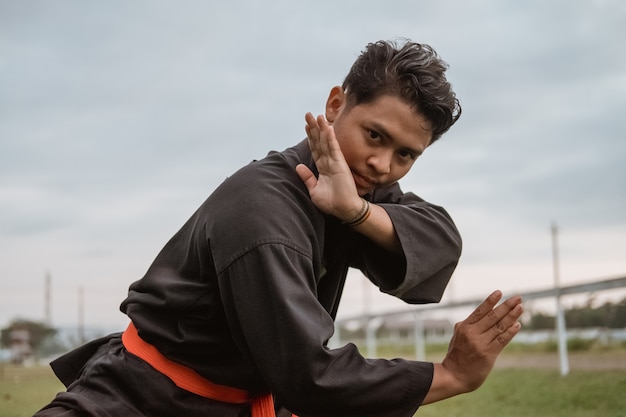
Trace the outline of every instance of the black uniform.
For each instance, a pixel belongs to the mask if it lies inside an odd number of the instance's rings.
[[[284,407],[302,417],[313,416],[413,416],[431,385],[433,368],[431,363],[402,360],[364,359],[352,344],[333,350],[326,345],[334,330],[333,323],[349,266],[360,269],[380,290],[412,303],[438,302],[458,261],[462,244],[458,232],[445,210],[424,201],[412,193],[403,193],[397,184],[378,189],[364,198],[383,207],[392,219],[405,256],[392,255],[332,217],[322,214],[311,201],[307,190],[294,168],[302,162],[318,174],[305,140],[294,147],[247,165],[225,181],[165,246],[142,279],[134,283],[121,307],[139,330],[139,335],[170,359],[188,366],[213,382],[255,392],[272,391],[278,408]],[[53,365],[63,382],[74,383],[51,404],[79,409],[91,406],[93,415],[155,416],[168,415],[235,417],[249,415],[248,406],[220,403],[183,391],[124,349],[116,334],[79,349]]]

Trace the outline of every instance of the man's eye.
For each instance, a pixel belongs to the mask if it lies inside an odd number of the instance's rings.
[[[380,140],[380,136],[378,132],[373,131],[369,130],[368,133],[371,139],[377,140],[378,141]]]
[[[418,155],[408,151],[399,151],[399,155],[402,159],[409,160],[413,160],[417,159]]]

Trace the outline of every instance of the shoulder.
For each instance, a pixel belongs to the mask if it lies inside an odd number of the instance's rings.
[[[306,163],[302,155],[291,148],[285,151],[271,153],[265,158],[252,162],[235,173],[220,185],[199,210],[199,220],[204,228],[212,250],[221,262],[229,262],[229,258],[261,246],[274,244],[291,246],[311,256],[315,250],[317,238],[323,228],[322,217],[311,201],[306,188],[295,171],[295,166],[299,163]]]
[[[236,172],[222,183],[206,201],[210,212],[223,218],[242,221],[251,220],[261,217],[270,222],[275,219],[297,213],[310,204],[308,192],[296,172],[295,167],[302,162],[302,156],[297,153],[293,147],[281,152],[272,152],[262,159],[253,161]]]

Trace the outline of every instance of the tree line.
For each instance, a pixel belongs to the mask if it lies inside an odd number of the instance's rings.
[[[565,320],[568,328],[595,328],[600,327],[614,329],[626,328],[626,297],[618,302],[606,302],[599,306],[594,306],[594,301],[591,297],[584,305],[575,306],[565,310]],[[1,330],[1,344],[3,348],[10,349],[12,344],[11,336],[15,330],[27,330],[29,334],[29,342],[33,356],[47,355],[66,351],[70,349],[54,339],[58,329],[41,322],[21,319],[17,319]],[[524,322],[524,330],[542,330],[555,328],[555,316],[539,312],[531,312],[530,317]]]
[[[575,306],[565,310],[565,320],[567,328],[595,328],[600,327],[604,328],[617,329],[626,328],[626,297],[618,302],[606,302],[599,306],[593,306],[594,301],[592,297],[583,305]],[[547,329],[554,329],[555,325],[555,316],[543,313],[533,313],[530,317],[527,323],[524,323],[526,329],[538,330]]]

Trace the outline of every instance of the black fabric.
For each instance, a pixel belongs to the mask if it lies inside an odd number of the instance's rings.
[[[252,163],[228,178],[205,202],[165,246],[142,279],[132,284],[121,308],[133,321],[143,339],[155,346],[167,357],[190,367],[214,382],[256,392],[270,390],[276,396],[276,401],[302,417],[327,416],[412,416],[430,387],[433,364],[402,360],[364,359],[353,345],[329,350],[327,343],[334,330],[333,323],[349,266],[358,268],[383,291],[412,303],[438,302],[460,256],[461,242],[452,220],[442,208],[429,204],[413,194],[402,192],[397,184],[378,190],[366,198],[385,208],[393,221],[405,256],[391,255],[335,219],[324,215],[313,205],[303,184],[295,172],[295,166],[301,162],[316,171],[307,145],[305,141],[294,147]],[[219,404],[209,404],[201,414],[176,412],[177,415],[239,416],[242,410],[223,410]],[[121,361],[112,361],[101,379],[115,380]],[[169,395],[151,386],[162,403]],[[77,371],[71,364],[69,370],[56,371],[70,376]],[[88,383],[90,378],[82,376],[79,385]],[[111,396],[120,393],[109,387]],[[155,415],[142,410],[143,416]]]
[[[51,362],[51,367],[60,381],[67,387],[75,381],[79,376],[84,366],[96,353],[103,345],[113,338],[117,337],[121,337],[121,332],[113,335],[102,337],[89,342],[75,349]]]
[[[195,395],[179,388],[166,377],[155,370],[142,360],[127,352],[123,346],[119,335],[112,335],[106,338],[99,339],[100,345],[91,358],[82,363],[77,362],[86,358],[83,354],[67,355],[56,361],[56,368],[81,366],[81,370],[67,387],[67,391],[59,393],[52,402],[34,416],[38,417],[57,416],[134,417],[148,416],[154,417],[189,416],[233,416],[242,417],[249,416],[249,405],[233,405],[215,401]],[[65,414],[65,410],[69,410],[69,414]]]

